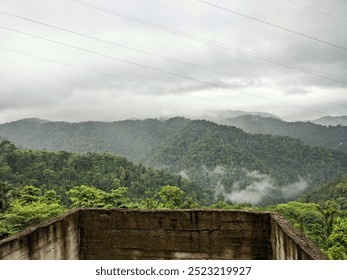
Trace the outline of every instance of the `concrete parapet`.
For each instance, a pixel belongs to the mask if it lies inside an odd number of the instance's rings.
[[[279,259],[326,259],[325,255],[311,242],[304,237],[285,220],[278,215],[267,212],[261,212],[226,210],[145,210],[101,209],[80,209],[59,217],[0,242],[0,259],[91,259],[97,260],[110,259],[254,259],[262,260]]]

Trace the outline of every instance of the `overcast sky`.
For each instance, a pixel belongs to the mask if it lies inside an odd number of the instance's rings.
[[[34,117],[51,120],[74,121],[96,120],[107,121],[126,119],[181,115],[207,110],[237,110],[265,112],[274,114],[286,120],[306,120],[328,115],[347,115],[347,0],[297,0],[293,1],[329,14],[329,16],[285,0],[205,0],[213,4],[302,34],[295,34],[195,0],[84,0],[99,7],[99,10],[70,0],[0,0],[0,11],[26,18],[26,20],[0,13],[0,123]],[[80,36],[62,29],[83,34],[100,40]],[[61,29],[46,26],[51,25]]]

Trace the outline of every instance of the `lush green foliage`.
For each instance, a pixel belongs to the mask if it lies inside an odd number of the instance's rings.
[[[338,179],[336,179],[325,184],[315,187],[311,189],[300,198],[300,201],[305,202],[314,202],[319,204],[323,204],[327,201],[331,200],[338,205],[335,207],[343,211],[347,211],[347,174]]]
[[[292,202],[270,206],[266,208],[254,208],[249,204],[230,204],[220,199],[218,202],[210,206],[211,209],[237,209],[260,210],[268,210],[275,211],[282,214],[286,218],[307,237],[315,243],[333,259],[346,259],[347,245],[347,226],[346,211],[338,210],[337,205],[334,201],[327,201],[323,207],[315,203]],[[104,208],[167,208],[171,209],[182,208],[200,208],[202,207],[194,198],[185,196],[185,192],[178,187],[167,185],[160,188],[157,192],[152,195],[148,193],[141,199],[134,200],[129,197],[128,189],[124,187],[120,187],[107,191],[84,185],[71,188],[67,193],[70,204],[69,208],[101,207]],[[65,212],[67,208],[61,204],[60,198],[53,189],[42,192],[39,188],[32,186],[23,186],[10,201],[10,206],[4,213],[0,214],[0,237],[4,237],[18,232],[26,228]]]
[[[175,186],[165,186],[158,192],[160,199],[162,208],[169,208],[173,209],[182,207],[183,202],[184,192],[179,188]]]
[[[54,190],[49,190],[42,194],[40,189],[33,186],[24,186],[19,192],[17,196],[10,201],[10,206],[0,217],[0,237],[5,237],[9,235],[17,233],[28,227],[57,216],[65,212],[67,208],[61,205],[61,200]]]
[[[32,185],[38,187],[43,191],[52,189],[56,190],[58,194],[62,196],[63,203],[68,206],[69,202],[65,192],[76,186],[86,185],[96,187],[101,190],[108,191],[122,187],[127,188],[129,195],[132,199],[142,198],[148,193],[155,194],[163,185],[172,185],[180,187],[189,195],[202,199],[201,191],[196,184],[185,179],[180,176],[146,167],[142,164],[133,164],[124,158],[110,154],[98,154],[92,153],[82,154],[63,152],[34,151],[28,150],[20,150],[8,141],[0,142],[0,180],[14,187],[19,187],[27,185]],[[1,209],[6,209],[6,201],[9,194],[4,190],[7,184],[2,183],[0,186]]]
[[[70,207],[73,208],[130,208],[135,206],[127,195],[128,195],[128,189],[124,187],[120,187],[116,189],[112,189],[110,192],[106,192],[94,187],[82,185],[83,186],[77,186],[68,191],[67,194],[69,198],[72,203]]]
[[[337,218],[337,219],[334,225],[333,230],[327,241],[329,248],[327,251],[329,258],[338,260],[339,259],[347,260],[347,218],[341,219],[343,218]]]
[[[326,221],[322,210],[318,204],[310,203],[290,202],[286,204],[278,204],[271,209],[278,212],[288,219],[294,226],[298,229],[307,237],[322,248],[325,247],[326,239],[327,237],[325,233],[326,231]]]
[[[323,216],[323,223],[321,223],[323,232],[320,242],[316,242],[317,245],[324,250],[331,259],[347,259],[347,244],[346,240],[347,234],[347,174],[346,174],[340,178],[314,188],[309,191],[299,199],[305,205],[308,203],[316,205]],[[317,240],[318,234],[317,232],[316,237],[310,239]],[[316,223],[311,225],[317,227]]]

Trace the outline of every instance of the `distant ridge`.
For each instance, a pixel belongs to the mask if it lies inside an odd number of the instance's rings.
[[[270,117],[274,118],[279,119],[278,117],[272,114],[267,113],[263,112],[252,112],[237,110],[206,110],[208,111],[198,112],[193,112],[186,117],[188,117],[192,119],[203,119],[211,121],[218,123],[222,123],[225,119],[229,118],[233,118],[246,115],[253,115],[265,117]]]
[[[234,118],[225,119],[222,123],[240,128],[249,133],[256,133],[276,135],[287,136],[299,139],[310,145],[316,145],[328,148],[338,149],[347,152],[347,126],[331,126],[327,127],[309,122],[286,122],[276,118],[251,115],[245,115]]]
[[[341,116],[334,116],[336,117],[329,116],[325,116],[321,118],[313,120],[310,121],[310,122],[321,125],[328,126],[336,126],[340,125],[343,126],[347,126],[347,116],[345,115]]]

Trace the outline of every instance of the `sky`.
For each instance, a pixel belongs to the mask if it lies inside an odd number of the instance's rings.
[[[0,124],[25,118],[38,118],[56,121],[110,121],[162,117],[198,115],[202,112],[214,110],[239,110],[251,112],[267,112],[289,121],[314,119],[327,115],[336,116],[347,115],[347,1],[343,0],[227,0],[98,0],[0,0]]]

